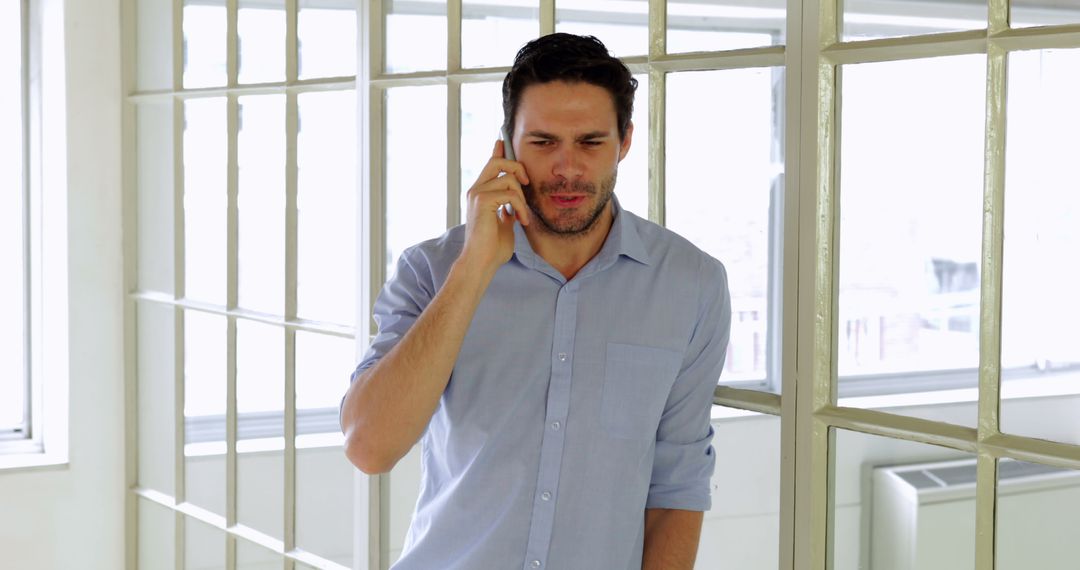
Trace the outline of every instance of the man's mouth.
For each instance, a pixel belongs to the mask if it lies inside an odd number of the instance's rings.
[[[585,195],[576,194],[572,195],[566,194],[554,194],[549,196],[553,203],[558,207],[576,207],[584,201],[586,197]]]

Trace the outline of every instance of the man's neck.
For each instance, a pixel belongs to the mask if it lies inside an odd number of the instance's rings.
[[[536,222],[524,228],[526,236],[534,252],[556,269],[568,280],[572,279],[602,248],[613,225],[613,204],[609,202],[595,224],[584,233],[567,236],[556,234],[536,226]]]

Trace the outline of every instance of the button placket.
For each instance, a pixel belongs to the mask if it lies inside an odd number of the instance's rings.
[[[555,504],[554,497],[560,483],[559,477],[566,434],[565,425],[569,408],[570,387],[572,382],[571,349],[574,345],[577,314],[577,302],[576,287],[563,286],[556,301],[555,319],[551,350],[551,366],[547,400],[546,428],[541,441],[540,462],[529,539],[526,548],[525,568],[541,568],[550,547],[550,542],[555,520]]]

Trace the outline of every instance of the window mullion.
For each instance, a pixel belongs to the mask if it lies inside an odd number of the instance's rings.
[[[998,475],[998,459],[981,444],[1000,434],[1001,326],[1004,224],[1005,158],[1007,71],[1007,51],[989,42],[987,50],[985,154],[984,197],[983,229],[980,306],[980,359],[978,421],[978,440],[980,444],[977,467],[975,538],[975,559],[977,569],[994,570],[996,555],[996,522]],[[1007,0],[991,0],[989,8],[989,34],[1008,30],[1009,9]]]
[[[238,0],[226,0],[226,65],[228,93],[227,101],[226,242],[226,310],[234,310],[238,304],[238,187],[239,183],[238,160],[238,138],[241,120],[238,96],[230,90],[238,85]],[[231,316],[226,321],[226,415],[225,528],[236,526],[238,520],[237,505],[237,402],[236,383],[237,361],[237,319]],[[235,570],[237,554],[236,536],[226,534],[226,551],[225,570]]]
[[[183,78],[185,51],[185,47],[183,33],[183,8],[184,0],[172,0],[172,67],[172,91],[175,93],[183,90]]]
[[[803,48],[805,36],[816,37],[816,30],[812,32],[804,26],[804,8],[802,0],[787,0],[785,70],[784,192],[781,237],[784,243],[779,249],[783,258],[781,265],[782,285],[778,287],[782,300],[780,307],[784,313],[775,322],[782,323],[781,334],[772,337],[780,343],[775,347],[780,365],[777,378],[769,381],[780,388],[781,424],[781,477],[779,509],[779,569],[795,570],[797,557],[797,490],[802,486],[797,478],[799,463],[796,453],[799,436],[797,429],[797,344],[799,337],[798,318],[800,269],[800,200],[805,179],[803,162],[802,129],[804,122],[815,118],[813,114],[804,115],[802,96],[804,84],[810,80],[804,76]]]
[[[539,0],[539,35],[541,36],[550,34],[555,32],[556,7],[555,0]]]
[[[358,27],[356,91],[357,127],[357,181],[359,198],[356,202],[356,216],[358,229],[356,259],[359,294],[356,325],[356,353],[358,358],[376,330],[371,315],[375,297],[382,285],[385,271],[385,227],[384,150],[384,104],[385,90],[371,81],[384,75],[384,43],[386,19],[383,0],[365,0],[359,3],[357,23]],[[368,476],[357,472],[354,476],[354,501],[355,519],[353,556],[362,568],[381,569],[389,565],[382,552],[386,531],[382,526],[384,505],[381,500],[385,475]]]
[[[21,302],[22,312],[22,330],[23,386],[23,419],[20,426],[22,439],[35,438],[40,436],[33,427],[36,418],[33,376],[36,372],[33,368],[33,331],[31,325],[33,312],[32,303],[33,298],[31,277],[34,267],[31,249],[31,218],[30,213],[31,195],[31,89],[30,85],[31,47],[30,41],[31,33],[29,0],[22,0],[20,4],[21,52],[21,85],[20,94],[21,116],[22,172],[20,189],[22,196],[20,203],[21,208],[22,264],[21,276],[23,281]]]
[[[648,14],[649,30],[649,38],[648,55],[651,60],[656,60],[663,59],[667,54],[666,46],[667,30],[667,4],[666,0],[649,0]]]
[[[462,0],[448,0],[447,5],[448,44],[447,77],[446,83],[447,91],[447,139],[446,174],[447,178],[446,195],[446,228],[451,228],[459,224],[462,216],[460,205],[461,201],[461,177],[460,173],[461,155],[460,147],[461,133],[461,81],[456,77],[462,68]]]
[[[835,189],[833,173],[836,150],[837,69],[823,61],[822,51],[837,42],[837,4],[828,0],[810,0],[802,4],[801,38],[798,45],[800,73],[799,117],[799,148],[814,150],[799,162],[798,179],[799,205],[798,268],[797,365],[797,391],[784,393],[790,409],[794,408],[794,496],[793,567],[797,570],[824,570],[827,566],[827,545],[829,514],[830,430],[828,424],[816,416],[816,412],[832,402],[835,382],[833,375],[835,324],[834,258],[835,254]]]
[[[649,179],[648,194],[649,198],[648,215],[650,220],[661,225],[665,224],[665,201],[666,163],[665,159],[666,131],[666,71],[655,67],[652,62],[664,59],[666,55],[666,2],[662,0],[650,0],[648,20],[649,24],[649,97],[648,106],[649,128]]]
[[[649,220],[661,225],[665,225],[665,162],[666,126],[666,72],[653,68],[649,72],[649,133],[648,150],[649,172],[648,193],[649,199],[648,212]]]
[[[448,229],[462,223],[461,198],[461,151],[460,147],[461,135],[461,81],[451,76],[447,82],[447,156],[446,223]]]
[[[299,124],[298,93],[287,90],[285,97],[286,106],[285,133],[286,140],[285,169],[285,259],[284,321],[288,322],[296,319],[297,310],[298,260],[298,218],[297,203],[298,181],[298,146]],[[284,435],[283,480],[283,552],[290,552],[296,548],[296,433],[295,345],[296,328],[284,327],[284,412],[283,425]],[[285,0],[286,20],[286,85],[294,85],[298,78],[298,0]],[[294,560],[284,557],[283,570],[292,570],[295,566]]]

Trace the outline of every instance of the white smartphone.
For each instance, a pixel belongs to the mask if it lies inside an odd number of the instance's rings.
[[[511,140],[505,128],[501,128],[500,133],[504,146],[504,158],[511,160],[516,160]],[[509,216],[514,216],[515,214],[513,207],[509,204],[505,204],[500,212],[500,216],[504,213]]]
[[[508,133],[505,128],[501,128],[500,132],[504,145],[504,157],[510,160],[516,160],[511,140]]]

